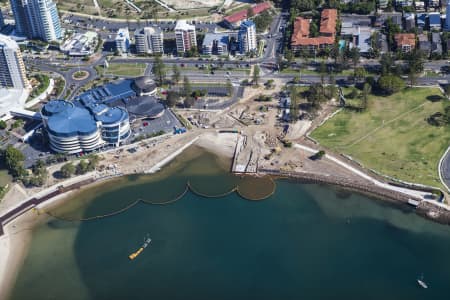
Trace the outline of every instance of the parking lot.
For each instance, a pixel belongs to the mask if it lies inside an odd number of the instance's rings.
[[[164,113],[160,118],[149,120],[137,120],[133,123],[132,127],[133,127],[131,139],[128,140],[131,142],[136,138],[141,135],[149,135],[154,134],[158,132],[163,131],[167,133],[173,132],[173,127],[181,127],[182,125],[171,110],[166,109]],[[144,126],[144,123],[149,125]]]

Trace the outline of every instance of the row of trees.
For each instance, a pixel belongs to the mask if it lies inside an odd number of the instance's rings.
[[[39,160],[32,166],[31,173],[28,173],[24,166],[25,157],[23,153],[18,149],[14,148],[12,145],[8,145],[5,149],[1,151],[1,159],[6,168],[12,177],[16,180],[21,180],[25,185],[38,186],[42,186],[46,181],[48,173],[46,167],[45,163],[41,160]]]
[[[94,155],[89,155],[87,159],[83,159],[79,161],[79,163],[75,165],[71,162],[65,164],[61,167],[60,172],[61,177],[65,178],[69,178],[74,175],[80,175],[84,174],[88,172],[94,171],[100,160],[99,156],[92,154]]]

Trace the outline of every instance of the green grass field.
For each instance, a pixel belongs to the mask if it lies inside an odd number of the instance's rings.
[[[388,97],[371,96],[368,103],[369,107],[365,112],[360,113],[344,109],[311,134],[320,144],[337,152],[349,155],[367,167],[387,175],[410,182],[425,184],[437,187],[442,187],[438,174],[438,162],[450,142],[450,126],[435,127],[428,124],[426,118],[432,114],[439,111],[443,112],[444,108],[450,104],[447,100],[442,99],[436,102],[430,101],[430,96],[440,96],[441,92],[436,88],[416,88],[408,89]]]
[[[142,63],[128,63],[120,64],[110,63],[108,68],[105,70],[105,74],[111,74],[119,76],[124,76],[135,77],[143,75],[146,68],[146,64]]]

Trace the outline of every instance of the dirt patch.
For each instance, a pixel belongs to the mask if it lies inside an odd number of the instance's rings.
[[[221,0],[162,0],[162,2],[164,2],[175,9],[183,9],[181,10],[190,9],[203,8],[208,7],[212,7],[221,5],[225,1]]]

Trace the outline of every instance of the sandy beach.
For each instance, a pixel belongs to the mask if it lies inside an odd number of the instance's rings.
[[[163,137],[140,142],[136,145],[130,145],[101,154],[103,167],[101,172],[97,171],[63,181],[52,182],[52,186],[39,189],[24,190],[16,187],[9,192],[0,206],[0,214],[2,215],[29,199],[25,195],[31,195],[35,197],[41,197],[55,191],[61,185],[65,187],[90,178],[95,179],[92,183],[87,184],[49,199],[37,206],[38,210],[32,209],[16,218],[4,226],[5,234],[0,237],[0,299],[6,299],[11,291],[28,250],[33,227],[48,219],[48,215],[36,213],[39,209],[59,206],[71,199],[71,195],[88,187],[100,184],[111,178],[130,174],[147,173],[155,173],[193,144],[216,154],[222,159],[230,162],[235,150],[238,135],[234,133],[220,133],[214,130],[192,131],[186,134],[167,137]],[[361,178],[361,174],[355,174],[354,170],[347,170],[327,159],[318,162],[314,162],[312,173],[316,168],[335,169],[348,178]],[[289,157],[300,157],[297,146],[287,152]],[[379,186],[380,194],[387,190]],[[301,168],[308,168],[307,164]]]
[[[93,177],[98,180],[75,191],[69,191],[54,197],[37,206],[38,209],[49,208],[62,205],[71,198],[73,194],[81,190],[94,185],[102,184],[105,180],[119,176],[138,173],[144,173],[146,169],[155,172],[179,155],[188,147],[193,144],[213,152],[228,159],[233,155],[236,134],[221,134],[214,132],[207,132],[202,134],[189,134],[172,137],[161,142],[153,140],[153,146],[158,149],[150,149],[132,154],[127,154],[128,160],[115,163],[114,169],[101,172],[95,172],[71,178],[63,182],[58,182],[49,187],[39,189],[25,190],[17,185],[12,188],[0,205],[0,211],[2,215],[29,199],[29,195],[36,196],[43,196],[55,190],[60,185],[67,185]],[[39,215],[35,209],[31,209],[17,217],[4,226],[5,234],[0,237],[0,300],[8,298],[27,253],[32,236],[32,231],[35,226],[47,220],[48,216],[43,214]],[[110,164],[112,160],[117,159],[117,151],[104,154],[104,163]]]

